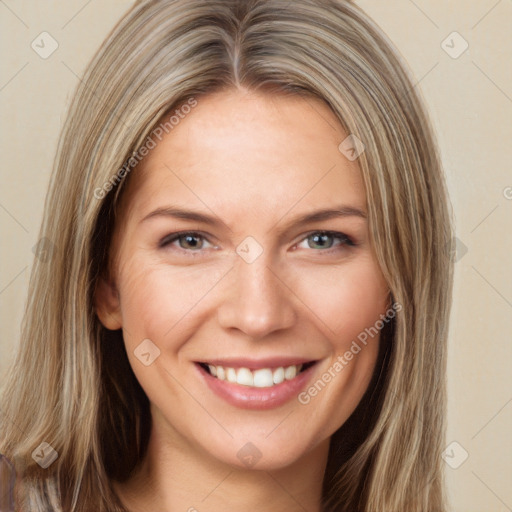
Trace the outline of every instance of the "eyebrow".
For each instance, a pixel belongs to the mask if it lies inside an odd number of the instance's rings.
[[[334,208],[326,208],[299,215],[293,218],[281,228],[277,232],[282,233],[297,225],[323,221],[335,218],[356,217],[367,219],[367,214],[362,210],[353,206],[345,205],[341,205]],[[197,222],[212,226],[217,227],[225,223],[215,216],[192,210],[187,210],[171,206],[157,208],[141,219],[140,224],[156,217],[168,217]]]

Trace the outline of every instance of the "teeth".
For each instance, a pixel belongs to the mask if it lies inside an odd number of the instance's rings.
[[[249,386],[253,386],[253,380],[254,380],[252,372],[249,369],[245,368],[240,368],[237,373],[237,377],[236,382],[239,384]]]
[[[282,383],[285,379],[285,371],[283,367],[280,367],[273,371],[273,383],[276,384]]]
[[[220,379],[220,380],[224,380],[226,379],[224,367],[219,366],[214,368],[216,368],[216,377]],[[213,373],[212,374],[213,376]]]
[[[226,371],[226,380],[232,383],[236,383],[237,379],[237,375],[235,369],[231,368],[227,368]]]
[[[293,365],[286,367],[280,367],[273,369],[269,368],[265,368],[252,371],[244,367],[238,369],[230,368],[209,364],[207,365],[211,375],[221,380],[246,386],[262,388],[269,387],[279,384],[287,380],[291,380],[299,374],[303,366],[302,364],[298,365]]]
[[[290,380],[294,378],[297,374],[297,370],[296,366],[290,366],[285,369],[284,374],[286,380]]]
[[[273,375],[272,370],[268,369],[259,369],[253,372],[254,380],[254,387],[268,387],[273,386]]]

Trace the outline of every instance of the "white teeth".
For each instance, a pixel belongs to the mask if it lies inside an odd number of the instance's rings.
[[[290,380],[294,378],[297,374],[297,370],[296,366],[290,366],[285,369],[284,374],[286,380]]]
[[[273,385],[273,374],[271,369],[259,369],[253,372],[254,380],[254,387],[269,387]]]
[[[229,382],[234,383],[236,383],[237,379],[237,377],[235,369],[231,368],[227,368],[226,371],[226,378]]]
[[[273,371],[273,382],[274,384],[278,384],[283,382],[285,378],[285,372],[283,367],[280,367]]]
[[[287,380],[291,380],[299,374],[303,366],[302,364],[298,365],[293,365],[286,367],[280,367],[273,369],[269,368],[265,368],[252,371],[244,367],[238,369],[230,368],[209,364],[207,365],[211,375],[221,380],[246,386],[262,388],[269,387],[279,384]]]
[[[253,375],[251,371],[249,369],[245,368],[240,368],[237,373],[237,377],[236,382],[239,384],[249,386],[253,386]]]

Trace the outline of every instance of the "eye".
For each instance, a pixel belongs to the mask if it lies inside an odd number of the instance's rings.
[[[177,233],[170,234],[163,238],[159,243],[159,247],[162,248],[168,247],[172,245],[176,242],[178,243],[177,249],[181,249],[188,252],[198,252],[202,249],[206,248],[204,244],[209,244],[214,247],[203,235],[197,232],[183,232]]]
[[[354,246],[356,245],[350,237],[340,232],[322,231],[318,231],[310,234],[295,247],[318,249],[328,252],[343,248],[343,246]],[[301,246],[305,241],[307,243],[307,247]]]

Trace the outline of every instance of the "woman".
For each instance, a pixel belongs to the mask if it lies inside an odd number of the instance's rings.
[[[42,253],[34,265],[20,349],[3,394],[1,452],[14,463],[18,476],[15,492],[19,510],[210,510],[271,510],[432,512],[446,510],[440,454],[444,446],[445,352],[452,285],[451,220],[443,175],[429,122],[410,77],[385,36],[357,6],[343,0],[211,0],[151,0],[137,3],[117,25],[91,63],[74,98],[60,144],[41,231]]]

